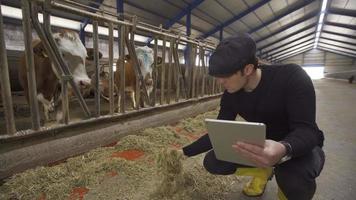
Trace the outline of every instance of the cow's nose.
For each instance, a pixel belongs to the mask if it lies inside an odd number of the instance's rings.
[[[87,80],[80,80],[79,82],[80,88],[86,88],[90,87],[91,83],[91,80],[89,79]]]

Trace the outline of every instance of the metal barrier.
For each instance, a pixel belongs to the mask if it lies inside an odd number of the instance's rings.
[[[109,101],[109,115],[123,115],[129,111],[125,109],[125,69],[124,54],[125,45],[134,64],[134,69],[136,76],[136,111],[141,109],[140,104],[141,94],[145,103],[152,107],[157,107],[200,98],[204,98],[221,93],[222,89],[213,78],[207,75],[206,56],[206,51],[212,51],[215,47],[210,44],[162,29],[162,27],[156,27],[139,22],[135,16],[131,21],[115,19],[103,16],[99,13],[93,13],[85,10],[85,6],[70,0],[22,0],[23,26],[25,41],[26,62],[28,67],[29,75],[30,106],[32,119],[32,129],[28,134],[41,129],[36,87],[32,48],[31,27],[30,21],[41,39],[48,54],[57,71],[61,73],[62,101],[62,108],[64,115],[64,124],[70,124],[67,88],[68,83],[72,87],[86,117],[100,117],[101,109],[99,84],[100,72],[98,42],[98,23],[107,25],[109,32]],[[53,9],[86,17],[92,20],[93,26],[93,38],[95,73],[95,111],[93,116],[91,114],[87,105],[77,86],[74,82],[71,74],[53,38],[50,25],[50,16]],[[153,75],[153,97],[149,96],[135,51],[134,36],[136,32],[145,33],[154,37],[153,50],[154,54]],[[7,129],[6,137],[11,137],[16,131],[13,114],[12,108],[11,93],[9,85],[2,23],[2,16],[0,16],[1,72],[2,97],[5,103],[5,114]],[[114,61],[114,28],[117,28],[119,35],[119,58],[117,67],[120,72],[120,79],[117,105],[120,109],[116,114],[115,109],[115,99],[114,95],[115,89],[113,65]],[[190,59],[191,66],[185,66],[184,70],[179,62],[179,44],[191,46]],[[162,53],[162,62],[160,71],[158,65],[158,39],[163,40]],[[44,18],[43,26],[38,22],[38,14],[41,7]],[[159,105],[156,105],[158,88],[159,90]],[[167,43],[171,44],[169,48],[165,48]],[[161,86],[157,88],[159,80]],[[80,124],[86,123],[84,119]],[[196,66],[197,56],[199,61]],[[170,101],[174,96],[174,102]],[[168,59],[166,54],[168,50]]]

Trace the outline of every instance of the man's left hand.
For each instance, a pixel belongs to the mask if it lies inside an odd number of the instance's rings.
[[[241,142],[237,142],[231,146],[239,153],[239,154],[252,162],[256,164],[257,167],[270,167],[274,165],[279,162],[282,157],[286,154],[286,149],[284,145],[278,142],[271,140],[265,140],[265,142],[264,146],[260,146],[252,144]]]

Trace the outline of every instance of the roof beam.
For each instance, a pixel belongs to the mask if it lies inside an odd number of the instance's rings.
[[[235,22],[245,16],[252,12],[253,12],[262,6],[271,1],[272,0],[261,0],[261,1],[244,11],[240,13],[239,14],[234,16],[221,24],[220,24],[211,30],[205,33],[200,37],[205,38],[206,38],[212,35],[218,31],[231,24]]]
[[[336,32],[334,32],[323,30],[322,34],[323,33],[326,33],[338,36],[347,37],[351,39],[356,39],[356,36],[352,35],[345,34]]]
[[[354,49],[342,46],[328,43],[329,42],[321,42],[320,40],[320,43],[327,45],[328,45],[339,48],[347,50],[356,52],[356,49]]]
[[[261,38],[256,41],[256,43],[257,43],[270,37],[278,34],[284,31],[301,23],[305,21],[309,20],[313,18],[320,13],[317,11],[313,11],[315,12],[312,12],[295,21],[288,24],[273,32],[268,35]]]
[[[84,21],[83,19],[80,25],[80,31],[79,33],[80,39],[85,46],[85,28],[88,24],[90,20],[89,18],[84,18]],[[95,0],[96,3],[90,3],[89,6],[93,8],[98,9],[103,2],[105,0]]]
[[[352,17],[356,17],[356,10],[345,9],[335,8],[329,8],[328,10],[328,14],[333,14],[347,16]]]
[[[332,41],[341,43],[349,45],[354,46],[356,47],[356,43],[348,42],[340,40],[338,40],[326,37],[320,37],[320,39],[323,39]]]
[[[310,46],[310,48],[306,48],[291,54],[290,55],[282,56],[278,58],[275,58],[280,62],[287,59],[288,58],[301,54],[314,48],[312,47],[314,46]]]
[[[295,48],[290,48],[290,49],[286,51],[287,50],[282,50],[273,54],[268,55],[270,56],[276,57],[281,56],[281,53],[286,54],[290,53],[297,50],[305,47],[311,44],[313,44],[313,39],[309,39],[311,40],[308,40],[294,47],[297,47]]]
[[[280,14],[271,19],[264,23],[250,30],[249,33],[252,33],[258,31],[258,30],[271,24],[288,15],[306,6],[315,0],[305,0],[300,4],[293,6],[288,6],[288,9]]]
[[[322,49],[321,50],[337,54],[353,58],[356,58],[356,54],[350,54],[350,53],[338,50],[336,50],[334,49],[321,46],[318,46],[318,49]]]
[[[274,43],[278,43],[284,40],[289,38],[294,35],[298,34],[307,30],[315,27],[316,24],[312,24],[310,25],[305,27],[297,31],[290,34],[286,35],[283,37],[273,42],[267,44],[263,46],[258,48],[258,50],[261,50],[265,48],[274,44]]]
[[[182,10],[175,16],[171,19],[167,21],[166,22],[163,26],[163,28],[168,29],[175,23],[177,22],[194,9],[201,4],[204,0],[194,0],[194,1],[187,6],[187,7]]]
[[[282,44],[278,46],[267,51],[262,52],[260,55],[261,58],[266,57],[262,55],[268,54],[268,53],[276,50],[285,46],[287,44]],[[310,32],[312,33],[309,33],[305,35],[299,37],[291,41],[288,41],[288,44],[290,44],[297,41],[309,36],[314,35],[314,32]]]
[[[355,30],[356,30],[356,25],[343,24],[334,22],[325,22],[324,24],[326,25],[335,26],[339,27],[344,28]]]

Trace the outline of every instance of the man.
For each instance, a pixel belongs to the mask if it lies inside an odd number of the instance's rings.
[[[248,34],[241,33],[224,40],[219,44],[210,59],[209,68],[209,74],[217,78],[218,82],[225,88],[221,101],[218,119],[235,120],[237,114],[249,122],[260,122],[266,124],[266,138],[264,147],[241,142],[237,142],[231,146],[236,152],[255,163],[258,168],[250,168],[233,163],[217,160],[207,134],[191,144],[183,148],[184,156],[193,156],[208,151],[204,160],[204,167],[212,174],[226,175],[231,174],[254,176],[252,180],[243,188],[243,193],[249,196],[258,196],[263,194],[267,181],[272,175],[273,167],[279,189],[278,195],[279,199],[300,200],[312,199],[316,189],[315,179],[320,173],[323,167],[325,158],[322,148],[324,138],[315,121],[315,92],[311,79],[300,66],[293,64],[267,65],[258,66],[255,54],[256,50],[256,45],[254,41]]]

